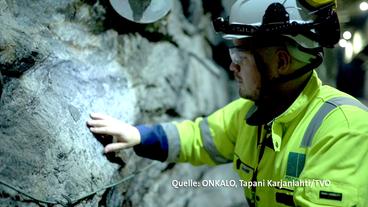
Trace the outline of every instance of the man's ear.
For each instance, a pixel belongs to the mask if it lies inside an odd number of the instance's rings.
[[[288,51],[284,49],[278,49],[276,52],[277,58],[278,56],[277,70],[280,75],[284,75],[288,74],[292,72],[291,69],[291,57]]]

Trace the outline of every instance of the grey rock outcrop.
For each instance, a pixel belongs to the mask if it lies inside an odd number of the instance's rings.
[[[37,198],[61,204],[67,202],[69,198],[77,206],[186,206],[194,195],[198,196],[205,195],[195,189],[182,189],[172,192],[171,179],[200,179],[208,171],[206,167],[190,169],[188,165],[179,165],[173,166],[162,163],[157,164],[118,186],[101,190],[85,198],[77,200],[85,195],[131,174],[152,162],[138,157],[130,150],[121,151],[117,157],[107,157],[102,154],[102,145],[88,130],[85,123],[90,112],[96,111],[105,113],[132,124],[178,120],[208,114],[229,102],[226,73],[210,60],[210,48],[201,33],[193,33],[189,36],[186,31],[192,31],[195,27],[187,21],[181,13],[179,2],[175,1],[176,7],[167,18],[158,23],[158,30],[165,35],[170,37],[172,41],[151,42],[138,33],[119,34],[112,29],[105,31],[102,25],[106,15],[105,9],[98,1],[88,4],[78,0],[42,1],[12,0],[0,0],[0,118],[0,181],[11,185]],[[44,202],[36,201],[3,184],[0,187],[0,206],[46,206]],[[166,198],[155,200],[164,193]]]

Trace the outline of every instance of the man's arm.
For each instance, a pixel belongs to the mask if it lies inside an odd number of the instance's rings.
[[[87,122],[90,127],[92,124],[91,132],[112,135],[113,129],[105,131],[110,128],[119,127],[115,130],[115,137],[117,133],[118,135],[117,141],[127,142],[125,145],[121,145],[113,150],[122,149],[133,146],[136,153],[140,156],[161,161],[178,162],[189,162],[195,165],[204,164],[214,165],[232,161],[233,155],[233,150],[237,133],[238,125],[244,123],[245,110],[250,103],[243,99],[239,99],[212,114],[206,118],[198,118],[194,121],[185,121],[178,123],[167,123],[152,125],[141,125],[134,127],[136,130],[132,130],[132,126],[128,127],[123,123],[112,125],[114,127],[102,126],[106,128],[99,130],[93,128],[99,127],[95,125],[94,118]],[[134,139],[137,141],[130,141],[128,132],[135,134],[139,131],[139,139]],[[116,131],[124,131],[127,130],[125,134],[122,132],[116,133]],[[111,122],[116,123],[116,121]]]
[[[244,123],[244,119],[247,102],[250,107],[250,102],[239,99],[218,110],[209,116],[204,118],[202,117],[198,118],[193,121],[188,120],[180,122],[176,122],[153,125],[142,125],[138,126],[142,139],[142,143],[134,147],[137,154],[144,157],[155,159],[159,156],[158,160],[172,162],[188,162],[195,165],[199,165],[204,164],[213,165],[231,162],[233,158],[233,152],[239,125]]]

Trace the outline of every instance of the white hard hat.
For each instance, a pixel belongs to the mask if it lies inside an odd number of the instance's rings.
[[[314,48],[318,46],[330,47],[337,43],[340,38],[340,33],[339,24],[336,13],[334,11],[335,4],[334,0],[321,0],[319,5],[314,0],[237,0],[232,6],[228,20],[220,19],[214,21],[214,25],[216,30],[224,33],[224,38],[229,39],[249,37],[249,36],[264,35],[272,37],[274,35],[280,35],[289,37],[293,39],[304,48]]]
[[[165,16],[169,12],[172,7],[172,0],[110,0],[111,5],[118,14],[128,19],[137,23],[151,23],[156,21]]]

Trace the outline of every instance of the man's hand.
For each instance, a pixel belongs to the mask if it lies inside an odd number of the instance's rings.
[[[105,146],[104,151],[106,153],[132,147],[140,143],[141,139],[140,134],[137,128],[131,125],[118,120],[112,117],[103,114],[95,113],[90,113],[91,120],[87,120],[87,125],[92,133],[104,135],[111,135],[113,138],[113,142]]]

